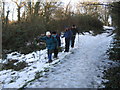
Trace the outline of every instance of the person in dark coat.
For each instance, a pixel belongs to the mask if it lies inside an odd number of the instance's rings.
[[[61,42],[60,35],[56,34],[58,33],[54,31],[53,33],[52,31],[52,36],[56,38],[58,43],[57,44],[54,50],[54,58],[57,59],[58,57],[58,49],[61,45]]]
[[[52,61],[52,54],[54,50],[56,47],[57,43],[57,39],[53,37],[49,31],[47,33],[46,31],[46,36],[42,36],[40,39],[45,41],[46,43],[47,50],[48,54],[47,52],[48,56],[48,63],[51,63]]]
[[[79,35],[79,33],[75,25],[74,24],[71,28],[71,30],[73,34],[73,35],[71,39],[71,47],[74,48],[75,39],[77,32]]]
[[[69,29],[71,28],[66,27],[65,30],[64,36],[62,37],[65,37],[65,51],[63,52],[69,52],[69,48],[71,39],[73,34],[71,30]]]

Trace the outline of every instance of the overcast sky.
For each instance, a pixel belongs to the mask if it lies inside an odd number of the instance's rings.
[[[6,2],[6,5],[5,5],[5,11],[7,11],[9,9],[10,10],[9,17],[10,20],[12,20],[12,17],[15,17],[13,18],[14,20],[17,20],[17,9],[16,9],[16,5],[12,2],[12,0],[3,0],[4,2]],[[83,2],[83,1],[90,1],[90,2],[94,2],[94,1],[100,1],[100,2],[111,2],[111,1],[120,1],[120,0],[61,0],[64,4],[68,4],[71,1],[71,3],[74,7],[76,3],[80,1]],[[20,10],[23,11],[23,8]],[[18,1],[22,1],[22,0],[18,0]],[[56,1],[56,0],[53,0],[53,1]],[[34,0],[35,2],[36,0]],[[25,1],[23,0],[23,1]],[[6,13],[5,14],[6,15]],[[28,0],[29,1],[29,0]],[[32,0],[31,0],[32,1]]]

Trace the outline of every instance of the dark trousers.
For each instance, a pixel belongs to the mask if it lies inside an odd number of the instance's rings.
[[[46,53],[48,53],[48,57],[49,61],[52,60],[52,54],[53,50],[49,49],[48,48],[48,52]]]
[[[69,50],[70,42],[71,38],[65,38],[65,52],[69,52]]]
[[[57,46],[54,50],[54,57],[57,58],[58,56],[58,50]]]
[[[74,35],[71,39],[71,47],[74,47],[75,40],[75,36]]]

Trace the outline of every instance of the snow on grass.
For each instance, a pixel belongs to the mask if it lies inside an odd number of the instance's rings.
[[[6,70],[0,71],[0,83],[3,89],[4,88],[19,88],[23,87],[26,83],[35,79],[36,79],[36,73],[43,74],[45,74],[40,72],[44,72],[45,68],[49,68],[51,66],[47,63],[46,65],[47,60],[48,62],[47,55],[47,49],[43,50],[34,52],[31,53],[26,55],[18,53],[19,52],[15,52],[8,54],[7,55],[7,59],[3,61],[0,62],[3,63],[7,63],[9,59],[10,60],[18,60],[20,62],[24,61],[28,63],[29,66],[19,71],[15,71],[11,69],[12,70]],[[70,53],[66,53],[66,54],[62,52],[60,53],[59,54],[60,59],[59,57],[59,59],[52,62],[52,64],[54,64],[58,62],[59,62],[59,60],[63,58]]]
[[[56,81],[50,84],[53,86],[51,86],[48,85],[48,87],[52,87],[56,85],[56,87],[58,86],[55,84],[59,83],[62,84],[58,81],[63,79],[62,83],[65,85],[61,86],[59,85],[58,87],[67,87],[69,86],[68,85],[75,84],[77,88],[79,86],[79,82],[78,84],[74,82],[75,83],[68,83],[71,81],[65,82],[64,80],[66,80],[59,77],[67,77],[76,81],[77,79],[75,79],[74,80],[74,76],[78,77],[75,75],[80,75],[80,78],[78,78],[81,82],[81,87],[87,87],[85,84],[85,81],[88,82],[91,82],[96,83],[94,81],[95,79],[98,84],[101,84],[101,78],[95,77],[98,75],[101,77],[102,75],[100,72],[100,71],[95,71],[97,67],[101,65],[101,72],[103,71],[103,66],[107,64],[107,62],[103,64],[101,61],[97,61],[105,58],[100,57],[102,56],[104,57],[104,55],[112,39],[112,37],[105,37],[109,34],[103,34],[95,36],[92,36],[88,34],[84,35],[82,35],[76,36],[75,49],[71,49],[72,52],[67,53],[61,52],[59,54],[59,59],[55,60],[50,64],[46,64],[47,58],[47,51],[46,49],[44,50],[33,52],[29,54],[26,55],[15,52],[12,53],[7,55],[7,59],[3,61],[0,62],[2,63],[6,63],[8,59],[17,60],[20,62],[24,61],[28,63],[29,66],[19,71],[10,70],[6,70],[0,71],[0,83],[2,88],[21,88],[25,86],[27,86],[28,83],[33,81],[33,83],[31,87],[35,87],[34,88],[38,85],[40,88],[40,83],[38,82],[35,83],[34,81],[38,78],[39,78],[43,75],[44,77],[45,71],[45,70],[51,67],[55,64],[60,62],[64,62],[61,65],[66,65],[69,67],[63,66],[66,68],[71,67],[68,69],[72,69],[73,66],[73,72],[69,73],[62,71],[62,68],[58,67],[61,73],[61,74],[56,75],[57,78],[54,77],[49,79],[52,82],[54,78]],[[61,38],[63,45],[64,47],[64,38]],[[76,71],[77,73],[79,69],[82,72],[77,74],[75,74]],[[43,82],[43,87],[45,87],[44,83]],[[66,74],[68,76],[66,76],[62,74]],[[87,83],[89,88],[89,84],[91,83]],[[88,80],[87,80],[84,79],[89,78]],[[70,86],[68,87],[72,87],[74,85]],[[93,77],[89,77],[93,75]],[[82,80],[86,80],[83,82]],[[67,64],[66,63],[64,64],[65,61]],[[30,87],[29,84],[28,87]],[[73,64],[71,63],[74,62]],[[96,74],[93,73],[95,72]],[[72,53],[73,51],[73,55]],[[73,78],[71,78],[72,76]],[[75,65],[76,64],[78,65]],[[92,69],[94,70],[91,70]],[[83,72],[83,75],[82,73]],[[84,73],[85,72],[87,73]]]
[[[105,70],[111,65],[107,63],[109,62],[114,63],[111,61],[107,60],[106,51],[107,50],[109,46],[111,41],[112,41],[112,37],[107,37],[108,34],[105,33],[100,35],[95,36],[87,35],[89,34],[77,36],[76,39],[75,49],[71,49],[72,53],[68,53],[70,54],[64,57],[66,58],[62,59],[61,60],[62,64],[59,65],[51,68],[49,72],[46,74],[48,74],[47,77],[43,77],[36,80],[30,83],[25,87],[28,88],[65,88],[92,88],[105,87],[100,83],[107,81],[103,79],[102,80],[104,70]]]
[[[105,26],[103,26],[103,29],[106,30],[115,30],[115,27]]]

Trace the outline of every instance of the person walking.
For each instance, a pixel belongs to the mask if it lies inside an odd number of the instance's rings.
[[[57,43],[55,48],[54,51],[54,58],[57,59],[58,59],[58,49],[61,45],[61,42],[60,35],[56,34],[58,33],[54,31],[53,33],[52,31],[52,36],[56,38],[58,43]]]
[[[65,27],[65,32],[63,36],[64,38],[65,36],[65,51],[63,52],[69,52],[70,42],[73,34],[71,30],[69,30],[71,29],[67,27],[66,29]]]
[[[48,58],[48,63],[51,63],[52,61],[52,54],[54,50],[56,47],[57,43],[57,39],[53,37],[49,31],[45,33],[47,34],[46,35],[45,37],[43,33],[42,36],[40,39],[45,41],[46,43],[47,50]]]
[[[71,39],[71,47],[74,48],[75,39],[77,32],[79,35],[79,33],[75,25],[72,25],[71,30],[73,34],[72,38]]]

